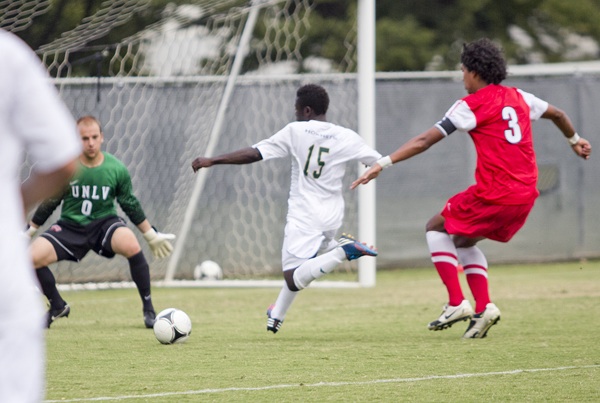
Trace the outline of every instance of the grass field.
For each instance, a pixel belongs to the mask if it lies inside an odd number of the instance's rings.
[[[275,300],[279,289],[153,289],[155,308],[177,307],[188,313],[193,323],[193,334],[184,345],[159,345],[151,331],[143,327],[141,305],[136,290],[79,291],[63,293],[72,308],[71,317],[57,321],[47,333],[47,402],[121,401],[134,402],[304,402],[345,401],[358,402],[600,402],[600,262],[540,265],[495,266],[490,269],[492,298],[502,312],[502,320],[490,330],[487,339],[461,340],[467,321],[441,332],[427,331],[426,324],[437,317],[445,300],[445,291],[433,267],[379,272],[375,289],[309,289],[301,291],[278,334],[266,333],[266,307]]]

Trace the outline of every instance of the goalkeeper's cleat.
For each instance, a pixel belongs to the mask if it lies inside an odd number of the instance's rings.
[[[144,323],[146,328],[153,328],[156,318],[156,314],[154,310],[144,310]]]
[[[488,330],[500,320],[501,313],[494,303],[488,303],[484,311],[473,316],[467,329],[462,338],[482,338],[486,337]]]
[[[473,316],[474,312],[469,301],[465,299],[457,306],[452,306],[447,304],[443,307],[443,311],[438,319],[428,324],[428,329],[436,331],[445,329],[451,327],[455,323],[461,321],[465,321],[469,319]]]
[[[271,304],[267,310],[268,321],[267,319],[267,331],[270,331],[274,333],[277,333],[280,329],[282,325],[283,321],[275,318],[272,318],[271,315],[272,310],[275,306]]]
[[[47,328],[50,328],[51,325],[56,319],[64,317],[68,317],[70,313],[70,305],[66,304],[61,308],[54,309],[50,308],[47,313]]]
[[[338,244],[344,251],[348,260],[352,260],[357,259],[363,256],[377,256],[378,254],[377,250],[373,247],[369,248],[366,244],[361,243],[355,239],[350,235],[346,234],[342,234],[338,242]]]

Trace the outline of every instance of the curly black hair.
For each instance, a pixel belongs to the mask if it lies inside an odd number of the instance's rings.
[[[488,38],[482,38],[467,44],[464,44],[461,56],[461,62],[467,70],[476,72],[483,80],[489,84],[500,84],[507,76],[507,71],[506,62],[504,58],[502,50],[497,46]]]
[[[297,90],[297,102],[300,107],[310,106],[317,115],[323,115],[327,112],[329,104],[329,97],[327,91],[321,86],[314,84],[308,84],[301,87]]]

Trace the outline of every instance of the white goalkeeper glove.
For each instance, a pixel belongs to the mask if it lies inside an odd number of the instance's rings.
[[[148,242],[153,254],[157,258],[164,258],[168,256],[172,253],[173,247],[169,240],[173,240],[176,236],[172,234],[161,233],[152,228],[143,234],[144,239]]]

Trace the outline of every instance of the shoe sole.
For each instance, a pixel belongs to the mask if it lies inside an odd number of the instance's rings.
[[[444,330],[449,328],[454,324],[460,322],[469,320],[472,316],[470,315],[455,319],[451,321],[442,323],[440,322],[436,324],[434,323],[439,321],[432,322],[428,325],[428,329],[433,331],[437,331]]]

